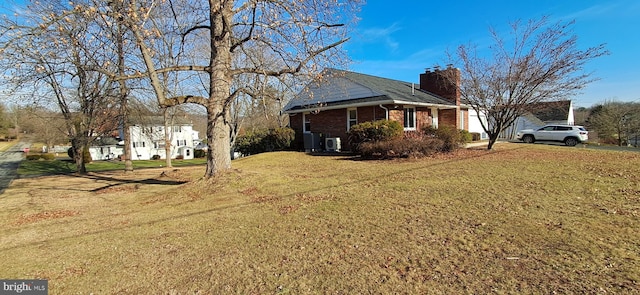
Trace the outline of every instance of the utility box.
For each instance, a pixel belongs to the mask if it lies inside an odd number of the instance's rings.
[[[331,152],[339,152],[341,149],[341,142],[339,137],[334,137],[336,138],[326,138],[325,141],[325,145],[326,151]]]
[[[321,149],[321,137],[319,133],[304,133],[303,137],[304,139],[304,146],[305,152],[313,152],[320,151]]]

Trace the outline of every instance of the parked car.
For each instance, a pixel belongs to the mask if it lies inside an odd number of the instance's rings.
[[[517,131],[516,138],[526,143],[532,143],[536,141],[548,141],[563,142],[568,146],[574,146],[579,143],[585,143],[588,139],[588,131],[583,126],[563,125],[547,125],[536,130],[532,129],[528,129]]]

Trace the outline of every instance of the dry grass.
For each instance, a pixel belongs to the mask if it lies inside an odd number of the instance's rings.
[[[90,293],[102,294],[219,293],[259,294],[376,293],[456,294],[473,293],[592,293],[636,293],[640,291],[640,153],[607,152],[543,145],[499,144],[495,151],[465,150],[456,154],[419,160],[359,161],[337,156],[311,156],[300,153],[268,153],[234,161],[234,170],[213,180],[200,180],[203,168],[182,168],[162,174],[162,170],[141,170],[132,175],[95,173],[89,177],[58,176],[16,180],[0,198],[0,216],[5,225],[0,231],[0,278],[48,278],[51,294]]]
[[[17,143],[17,140],[8,141],[0,140],[0,152],[6,151],[7,150]]]

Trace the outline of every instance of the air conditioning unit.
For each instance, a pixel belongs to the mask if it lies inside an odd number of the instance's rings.
[[[336,137],[337,138],[326,138],[325,141],[325,147],[326,151],[335,152],[340,150],[341,149],[340,138]]]
[[[303,137],[304,143],[305,152],[313,152],[320,151],[321,145],[321,138],[319,133],[304,133]]]

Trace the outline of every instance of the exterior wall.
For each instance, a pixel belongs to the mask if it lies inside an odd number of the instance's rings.
[[[488,139],[488,135],[487,134],[482,127],[481,119],[486,125],[487,121],[487,120],[484,114],[478,114],[475,110],[471,109],[469,109],[467,113],[468,115],[468,128],[467,130],[472,133],[479,133],[481,139]]]
[[[366,107],[363,107],[357,108],[358,115],[357,119],[358,123],[360,123],[370,121],[375,121],[383,119],[386,119],[386,111],[382,108],[378,106],[370,106]],[[346,115],[346,109],[345,111],[345,117]]]
[[[443,109],[439,110],[438,115],[439,125],[447,125],[455,127],[459,129],[460,129],[459,125],[460,122],[458,112],[460,111],[456,109]]]
[[[347,125],[348,121],[348,117],[347,109],[339,109],[322,111],[316,114],[307,113],[303,116],[301,113],[289,114],[290,126],[295,132],[294,148],[298,150],[303,150],[304,146],[303,117],[306,117],[310,122],[310,133],[320,133],[323,139],[327,137],[339,137],[341,140],[341,146],[343,150],[349,150]],[[357,123],[386,119],[386,111],[382,108],[378,106],[357,107]],[[399,113],[400,122],[402,122],[403,114],[402,109],[393,111]]]
[[[420,131],[425,128],[432,125],[432,120],[431,111],[429,108],[423,107],[417,107],[416,110],[416,131]]]
[[[121,146],[110,145],[108,146],[93,146],[89,148],[89,150],[92,160],[96,161],[101,160],[111,160],[116,159],[120,156],[124,154],[124,148]]]
[[[296,150],[303,150],[304,148],[303,121],[302,122],[303,116],[300,112],[295,114],[290,114],[289,117],[289,127],[293,129],[295,132],[295,136],[294,141],[292,144],[292,148]]]
[[[460,109],[459,114],[460,116],[459,121],[460,121],[459,128],[457,129],[469,130],[469,118],[468,113],[469,115],[468,109]]]
[[[165,141],[164,136],[164,126],[159,125],[147,126],[135,125],[131,127],[131,142],[132,160],[150,160],[154,155],[158,155],[162,159],[166,158],[164,145]],[[193,159],[193,130],[191,125],[176,125],[170,127],[169,137],[171,138],[171,153],[170,157],[173,159],[180,155],[185,159]],[[174,127],[180,127],[180,131],[174,131]]]
[[[402,123],[403,121],[404,123],[404,114],[403,109],[390,109],[389,112],[389,120],[397,121]]]
[[[294,148],[298,150],[304,150],[303,116],[310,120],[310,133],[320,133],[322,138],[333,137],[339,137],[341,141],[342,150],[349,150],[347,123],[347,109],[341,109],[321,111],[316,114],[307,113],[304,115],[300,113],[289,115],[290,126],[295,132]],[[467,131],[469,127],[468,111],[460,112],[465,115],[464,121],[460,121],[459,112],[457,109],[447,109],[445,110],[439,110],[439,124],[452,125],[459,129],[462,124]],[[357,123],[386,119],[386,110],[378,106],[357,107]],[[419,131],[426,127],[431,126],[434,120],[431,108],[427,107],[416,107],[416,131]],[[389,120],[397,121],[403,124],[404,120],[404,108],[387,105]]]

